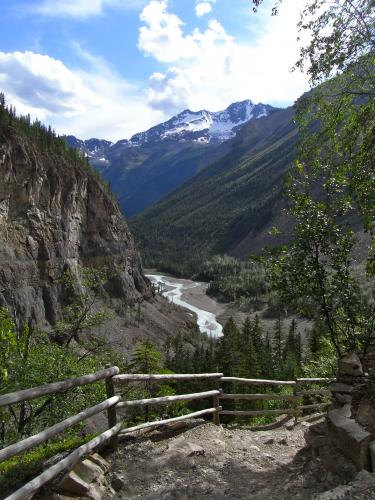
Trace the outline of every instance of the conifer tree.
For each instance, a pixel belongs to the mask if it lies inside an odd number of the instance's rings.
[[[301,372],[301,349],[300,336],[297,330],[297,322],[293,319],[290,326],[287,338],[285,344],[283,352],[283,377],[287,379],[291,379],[295,378],[299,376]]]
[[[280,374],[282,369],[283,359],[283,329],[281,317],[280,317],[275,321],[273,337],[273,343],[274,365],[275,369],[278,374]]]
[[[218,343],[217,356],[218,365],[224,373],[227,373],[229,377],[232,375],[236,365],[238,362],[238,354],[239,332],[237,327],[232,317],[231,316],[226,323],[223,329],[223,335],[220,339]]]

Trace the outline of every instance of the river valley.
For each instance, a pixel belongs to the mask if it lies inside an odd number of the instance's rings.
[[[212,298],[206,295],[207,283],[198,282],[186,279],[182,279],[156,274],[147,274],[146,276],[151,280],[154,285],[160,288],[162,295],[168,299],[172,303],[186,308],[196,314],[197,318],[197,323],[200,331],[214,337],[218,337],[222,335],[223,326],[217,319],[225,310],[225,305],[219,303]]]

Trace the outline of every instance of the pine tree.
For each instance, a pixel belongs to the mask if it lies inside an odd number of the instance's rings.
[[[291,323],[283,352],[283,376],[288,379],[296,378],[300,375],[301,371],[301,347],[300,336],[297,330],[297,322],[293,319]]]
[[[223,328],[223,336],[219,339],[217,351],[217,363],[221,370],[222,371],[229,376],[232,376],[239,359],[239,341],[240,335],[237,327],[232,317],[230,317]]]
[[[279,316],[275,323],[274,327],[273,342],[272,341],[273,347],[274,365],[276,373],[279,375],[281,374],[283,362],[283,327],[281,317]]]

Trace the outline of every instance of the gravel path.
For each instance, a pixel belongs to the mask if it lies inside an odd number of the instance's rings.
[[[289,429],[285,427],[275,430],[254,432],[247,429],[229,429],[204,423],[172,437],[166,438],[157,433],[150,438],[140,438],[122,445],[112,458],[112,469],[115,476],[122,479],[123,486],[116,494],[115,498],[124,499],[159,499],[168,500],[223,499],[252,499],[256,500],[307,499],[319,498],[319,494],[340,484],[341,480],[323,467],[319,459],[313,460],[310,449],[306,447],[304,436],[308,424],[304,423]]]

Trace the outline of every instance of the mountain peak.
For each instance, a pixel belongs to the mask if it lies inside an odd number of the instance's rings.
[[[145,143],[165,140],[190,141],[204,143],[220,143],[235,136],[240,127],[252,119],[260,118],[269,114],[276,109],[269,105],[265,105],[261,103],[255,104],[249,99],[242,101],[233,103],[225,109],[221,111],[213,112],[204,109],[197,111],[193,111],[189,109],[184,110],[167,121],[151,128],[147,131],[136,134],[129,140],[129,145],[138,146]]]

